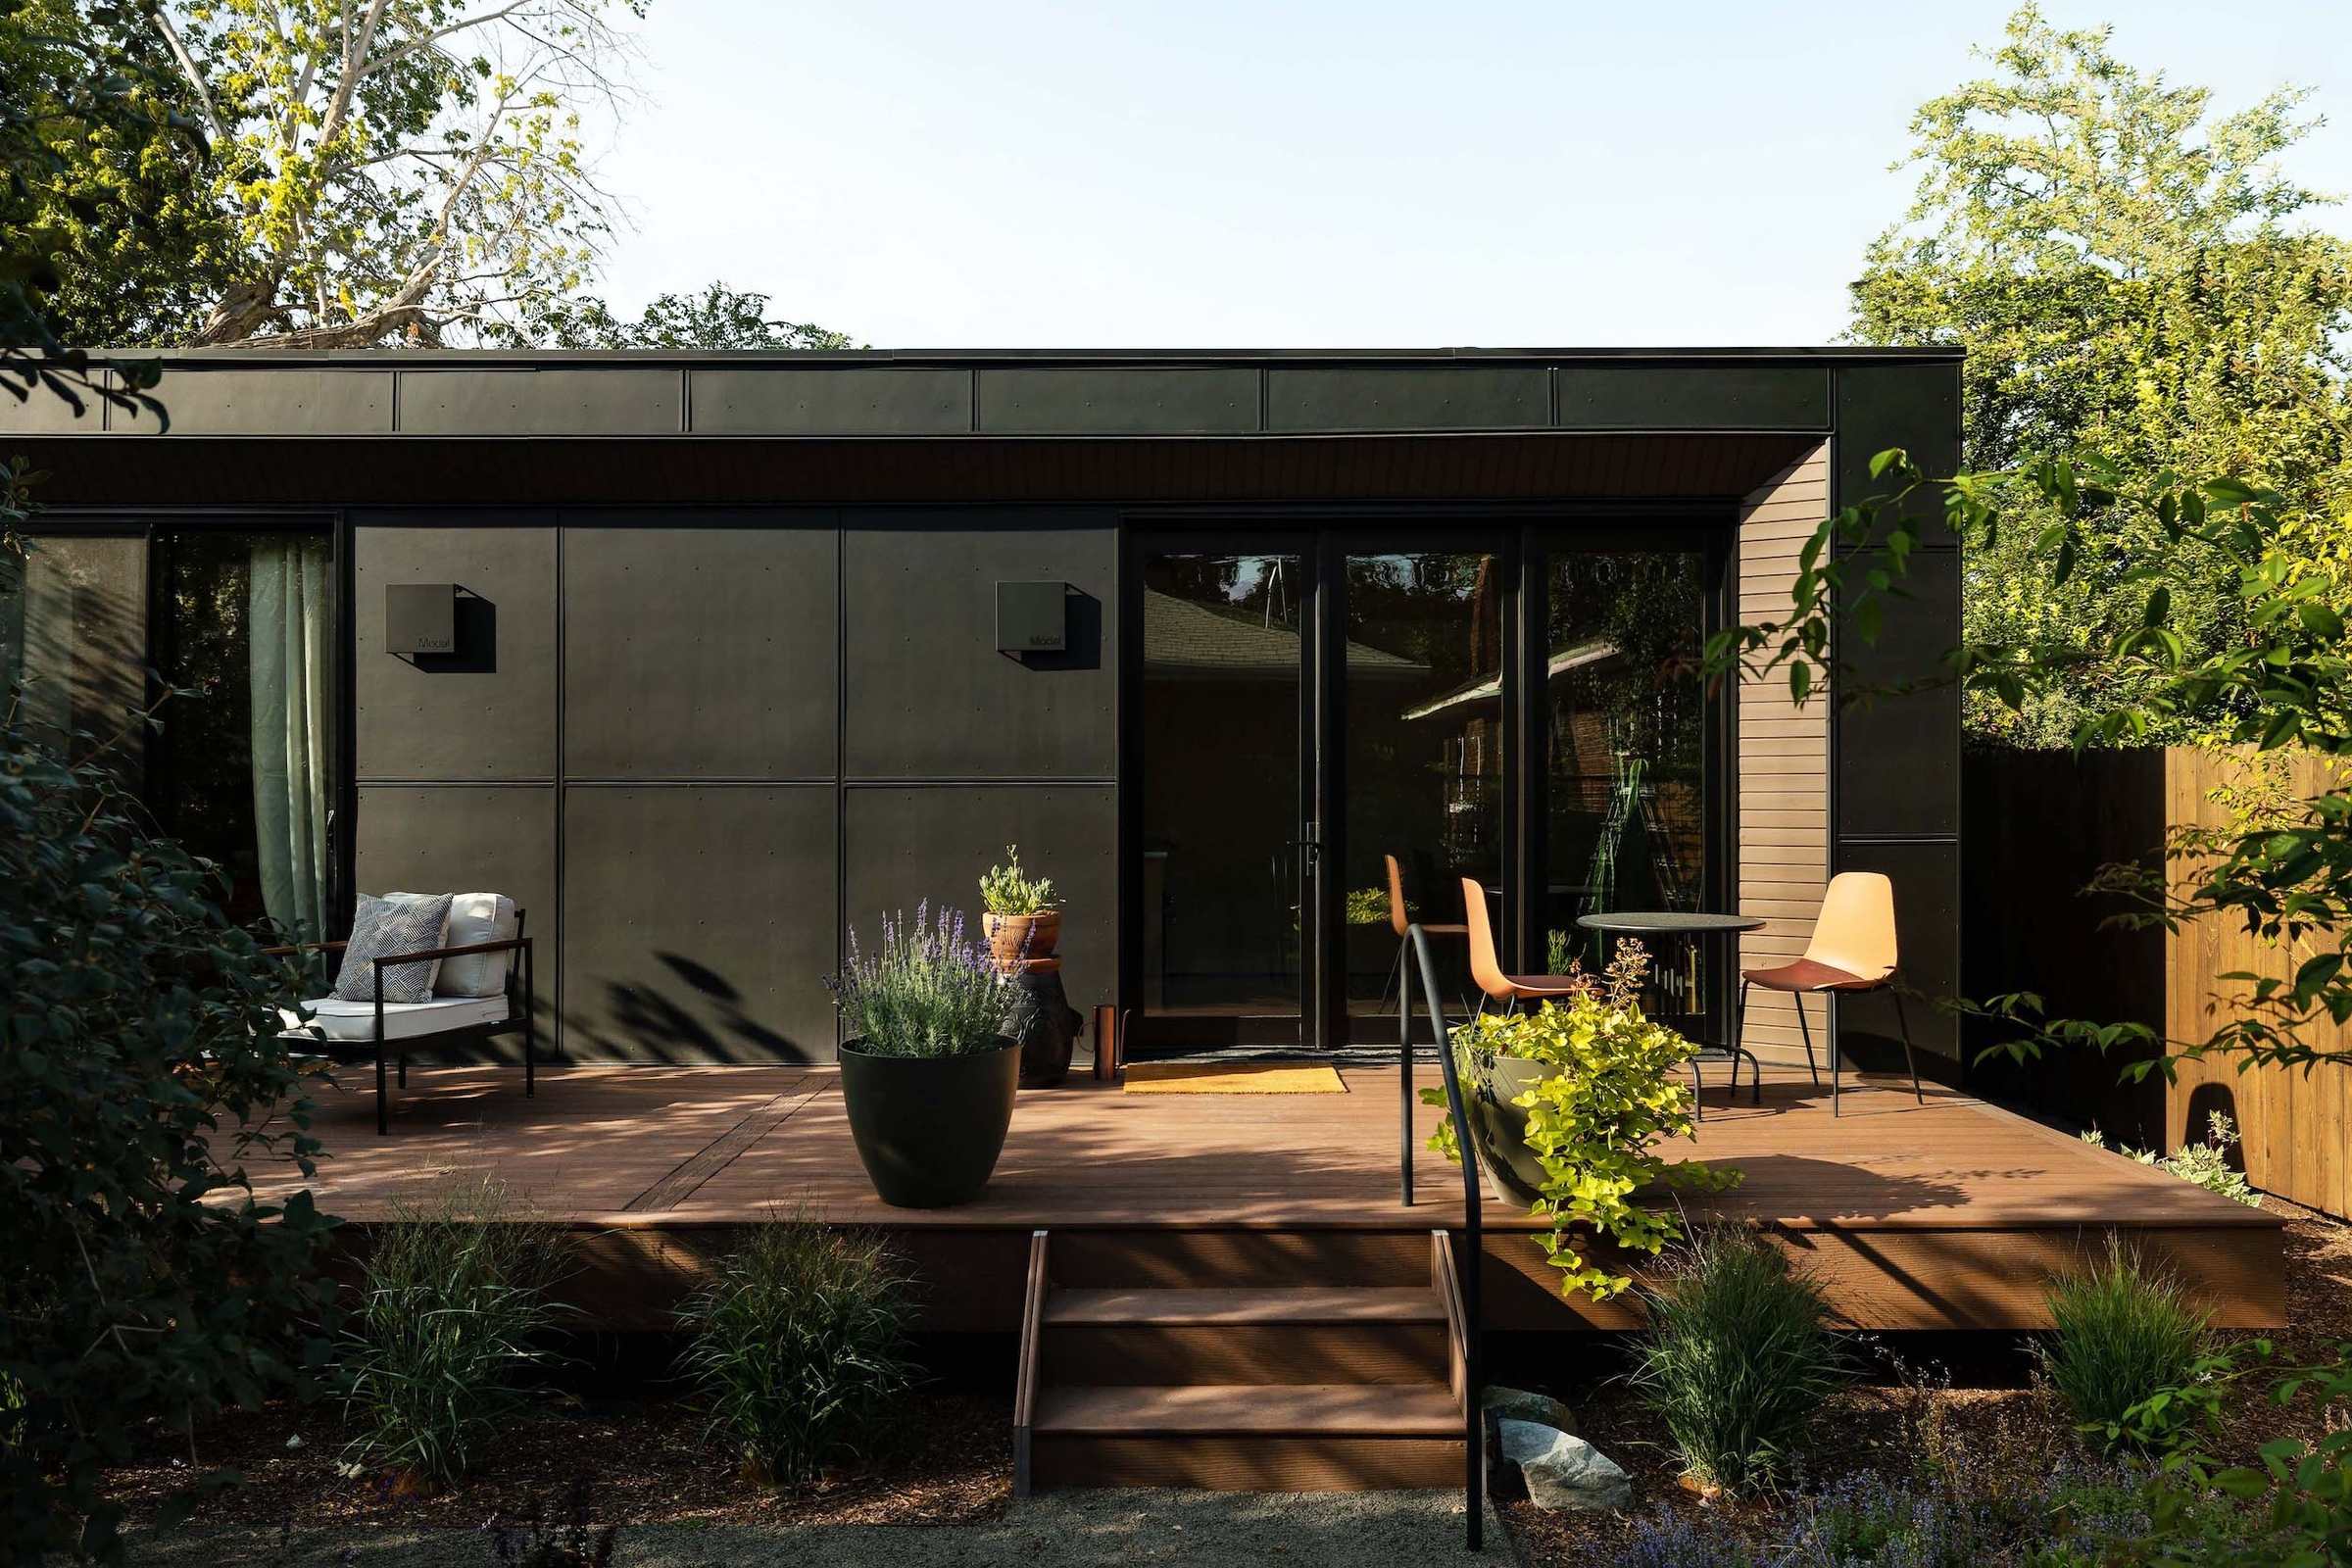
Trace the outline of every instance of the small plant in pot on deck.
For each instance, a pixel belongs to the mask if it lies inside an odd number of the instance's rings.
[[[1654,1146],[1693,1131],[1694,1091],[1672,1075],[1699,1048],[1643,1015],[1637,1001],[1648,960],[1639,942],[1624,941],[1606,975],[1562,1003],[1546,1002],[1534,1011],[1482,1015],[1451,1031],[1452,1048],[1481,1158],[1501,1189],[1525,1200],[1552,1227],[1542,1241],[1549,1257],[1564,1273],[1563,1294],[1581,1290],[1601,1300],[1631,1288],[1633,1277],[1605,1268],[1593,1242],[1653,1255],[1685,1234],[1678,1214],[1638,1202],[1640,1193],[1661,1182],[1719,1192],[1739,1182],[1739,1172],[1660,1156]],[[1441,1120],[1431,1146],[1454,1159],[1461,1157],[1450,1117]],[[1423,1090],[1424,1102],[1444,1107],[1444,1090]]]
[[[1052,879],[1028,877],[1019,862],[1017,845],[1006,846],[1007,864],[993,866],[980,880],[984,910],[984,928],[992,954],[1001,967],[1011,971],[1024,962],[1053,957],[1057,945],[1060,919]]]
[[[894,1206],[923,1208],[959,1204],[977,1198],[991,1175],[1008,1128],[1020,1072],[1020,1047],[1001,1032],[1013,988],[985,946],[967,939],[962,912],[942,909],[934,921],[926,902],[911,920],[884,916],[880,947],[863,951],[853,929],[847,966],[829,981],[849,1036],[840,1049],[842,1088],[856,1146],[879,1197]]]

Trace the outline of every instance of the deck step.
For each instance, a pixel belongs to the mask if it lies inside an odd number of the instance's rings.
[[[1040,1393],[1034,1429],[1040,1435],[1114,1438],[1178,1437],[1317,1437],[1461,1440],[1463,1421],[1444,1384],[1379,1385],[1324,1385],[1051,1388]]]
[[[1056,1291],[1046,1299],[1044,1322],[1067,1326],[1285,1326],[1445,1323],[1444,1306],[1432,1288],[1400,1287],[1251,1289],[1081,1289]]]

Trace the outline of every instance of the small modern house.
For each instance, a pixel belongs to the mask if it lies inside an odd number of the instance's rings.
[[[1904,446],[1933,473],[1958,466],[1959,359],[1948,352],[1765,350],[1125,354],[184,354],[168,359],[169,423],[0,403],[0,445],[47,467],[41,536],[0,641],[55,727],[100,729],[159,687],[193,691],[121,760],[163,823],[230,870],[235,914],[332,935],[363,893],[492,891],[521,906],[537,959],[503,1008],[570,1070],[530,1080],[493,1063],[441,1068],[386,1117],[384,1079],[321,1087],[319,1172],[264,1171],[265,1192],[311,1185],[359,1247],[433,1170],[491,1170],[578,1231],[577,1298],[600,1327],[659,1330],[714,1257],[782,1202],[889,1232],[915,1278],[924,1327],[1011,1340],[1016,1486],[1479,1487],[1481,1347],[1498,1330],[1563,1333],[1638,1322],[1627,1298],[1564,1297],[1532,1216],[1427,1149],[1444,1071],[1398,1028],[1399,933],[1434,946],[1409,1025],[1424,1043],[1469,994],[1462,928],[1484,912],[1510,974],[1593,962],[1586,917],[1748,916],[1749,930],[1658,952],[1657,985],[1695,1039],[1731,1034],[1737,974],[1799,956],[1836,872],[1889,878],[1903,980],[1931,998],[1958,989],[1961,770],[1956,697],[1792,707],[1784,684],[1708,686],[1693,667],[1715,628],[1784,613],[1800,548],[1834,508],[1868,497],[1872,455]],[[1826,1015],[1759,991],[1743,1029],[1764,1063],[1745,1086],[1702,1081],[1695,1153],[1743,1179],[1688,1213],[1768,1223],[1853,1324],[1874,1330],[2044,1327],[2048,1279],[2122,1232],[2231,1328],[2281,1322],[2280,1221],[1970,1098],[1949,1015],[1910,1008],[1928,1076],[1848,1091],[1802,1066],[1807,1036],[1862,1067],[1899,1065],[1900,992],[1877,990]],[[864,1177],[845,1108],[826,976],[886,912],[977,902],[976,879],[1011,846],[1059,891],[1068,1000],[1118,1024],[1121,1053],[1323,1055],[1307,1095],[1136,1094],[1152,1074],[1023,1090],[986,1191],[961,1207],[886,1208]],[[1930,551],[1880,643],[1843,650],[1867,675],[1922,674],[1959,633],[1960,562]]]
[[[44,539],[4,641],[56,706],[120,710],[148,678],[194,689],[134,762],[165,823],[234,870],[236,912],[333,933],[357,890],[493,885],[522,905],[538,941],[543,1051],[568,1061],[821,1062],[836,1043],[824,977],[855,927],[926,899],[971,905],[976,875],[1009,844],[1064,892],[1068,997],[1117,1009],[1129,1054],[1250,1048],[1320,1052],[1396,1035],[1387,856],[1417,919],[1459,923],[1462,875],[1489,888],[1506,966],[1541,972],[1558,943],[1592,960],[1576,917],[1615,909],[1749,911],[1769,920],[1737,954],[1742,966],[1794,956],[1829,874],[1866,867],[1894,879],[1906,976],[1930,993],[1957,982],[1958,721],[1948,693],[1838,713],[1772,688],[1709,691],[1690,668],[1712,628],[1784,609],[1797,546],[1829,510],[1869,494],[1871,455],[1902,445],[1933,471],[1957,466],[1957,353],[1821,350],[901,354],[189,353],[167,356],[168,433],[123,412],[0,405],[0,438],[46,468]],[[1864,662],[1921,661],[1957,634],[1957,559],[1919,562],[1915,602]],[[1728,1026],[1733,954],[1674,956],[1684,997]],[[1798,1044],[1789,998],[1758,997],[1746,1034],[1770,1057]],[[1838,1024],[1857,1060],[1894,1032],[1884,997],[1851,1002]],[[1925,1053],[1957,1063],[1948,1021],[1914,1018]]]

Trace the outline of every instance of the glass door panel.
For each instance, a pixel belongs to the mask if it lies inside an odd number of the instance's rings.
[[[1706,703],[1697,667],[1706,632],[1707,562],[1702,552],[1693,550],[1559,553],[1548,558],[1545,714],[1548,727],[1545,931],[1549,960],[1581,957],[1589,969],[1606,959],[1597,943],[1575,927],[1577,916],[1603,911],[1697,910],[1704,906]],[[1696,1010],[1707,993],[1685,954],[1672,971],[1655,977],[1676,1011]]]
[[[1350,1040],[1394,1042],[1398,942],[1391,918],[1386,858],[1396,858],[1410,917],[1425,924],[1461,925],[1460,878],[1473,876],[1498,898],[1503,886],[1501,605],[1506,581],[1502,557],[1484,553],[1414,552],[1348,556],[1345,564],[1344,709],[1341,737],[1343,796],[1345,996]],[[1463,938],[1435,937],[1432,950],[1449,1011],[1470,992]]]
[[[1151,1045],[1299,1045],[1306,1009],[1305,967],[1312,904],[1305,792],[1305,646],[1309,590],[1303,554],[1229,554],[1150,549],[1141,560],[1142,661],[1139,725],[1140,926],[1143,1021]]]

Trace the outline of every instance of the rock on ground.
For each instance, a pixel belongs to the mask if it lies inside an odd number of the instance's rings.
[[[1515,1469],[1523,1480],[1529,1497],[1537,1506],[1548,1509],[1623,1510],[1631,1504],[1631,1483],[1625,1471],[1584,1440],[1545,1425],[1506,1417],[1497,1422],[1502,1464]]]
[[[1490,1420],[1512,1419],[1548,1426],[1563,1433],[1576,1434],[1577,1424],[1574,1412],[1562,1401],[1548,1396],[1502,1386],[1488,1386],[1482,1394],[1482,1406]]]

